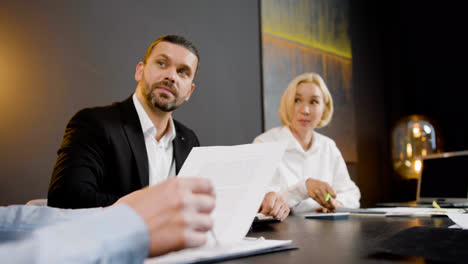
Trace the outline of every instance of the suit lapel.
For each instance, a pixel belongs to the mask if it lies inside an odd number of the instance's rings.
[[[197,140],[196,136],[191,136],[185,127],[175,120],[173,119],[174,124],[176,131],[176,136],[173,141],[173,153],[175,162],[176,170],[176,175],[178,174],[183,164],[191,151],[192,147],[199,146],[198,140]]]
[[[173,141],[173,153],[175,161],[176,169],[176,175],[177,175],[181,168],[185,160],[188,155],[185,150],[184,145],[185,138],[177,131],[176,136],[176,137]]]
[[[120,104],[120,109],[123,122],[123,128],[125,132],[131,149],[134,155],[142,187],[149,185],[149,177],[148,160],[147,153],[142,130],[138,115],[134,106],[132,96],[131,96]]]

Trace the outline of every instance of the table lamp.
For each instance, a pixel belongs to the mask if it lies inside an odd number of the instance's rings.
[[[440,152],[440,138],[439,131],[436,130],[435,121],[426,116],[418,115],[410,115],[399,120],[392,129],[392,147],[391,145],[393,167],[399,175],[405,179],[418,179],[422,169],[422,159],[427,155]]]

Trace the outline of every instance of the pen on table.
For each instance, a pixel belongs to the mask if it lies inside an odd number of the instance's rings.
[[[433,207],[434,207],[441,210],[442,211],[437,211],[443,213],[447,213],[447,211],[446,210],[442,210],[442,209],[434,199],[432,203]]]

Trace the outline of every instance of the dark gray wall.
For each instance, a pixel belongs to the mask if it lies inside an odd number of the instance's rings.
[[[23,203],[30,199],[46,197],[47,189],[57,150],[61,141],[66,123],[75,112],[84,107],[109,104],[127,98],[134,90],[137,84],[133,78],[136,65],[154,39],[164,34],[180,34],[193,41],[197,46],[201,56],[199,72],[195,80],[196,89],[190,101],[175,112],[175,117],[196,131],[203,145],[228,145],[250,143],[262,128],[259,9],[258,1],[244,0],[201,0],[141,1],[108,0],[104,1],[42,1],[12,0],[0,2],[0,156],[0,205]]]
[[[384,31],[381,4],[377,1],[360,0],[352,2],[350,13],[350,21],[353,68],[353,89],[355,101],[355,106],[358,162],[348,165],[349,172],[361,191],[361,206],[366,207],[374,206],[376,202],[387,200],[391,193],[390,183],[392,171],[389,152],[389,128],[387,120],[387,105],[385,99],[385,82],[383,68],[385,63],[383,54],[386,52],[382,49],[382,35]]]
[[[391,129],[399,119],[412,114],[426,115],[436,120],[440,128],[445,151],[456,151],[468,149],[468,118],[466,107],[468,92],[466,88],[466,67],[467,55],[465,51],[468,42],[464,36],[466,29],[465,10],[458,1],[447,1],[442,5],[437,5],[421,0],[408,1],[400,0],[388,1],[354,0],[351,6],[351,20],[353,64],[353,85],[356,102],[356,114],[358,142],[358,163],[350,165],[350,172],[355,174],[357,182],[363,195],[362,204],[366,206],[373,206],[377,202],[402,201],[414,200],[416,196],[416,181],[404,180],[394,172],[390,158],[390,141]],[[460,177],[466,177],[467,172],[460,172]]]

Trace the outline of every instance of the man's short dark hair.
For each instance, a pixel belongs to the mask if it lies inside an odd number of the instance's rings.
[[[151,54],[152,51],[156,45],[160,42],[168,42],[174,44],[179,45],[187,49],[194,54],[197,58],[197,71],[200,59],[199,56],[198,51],[195,45],[191,42],[184,38],[184,37],[176,35],[164,35],[153,42],[147,50],[143,61],[146,65],[147,60]]]

